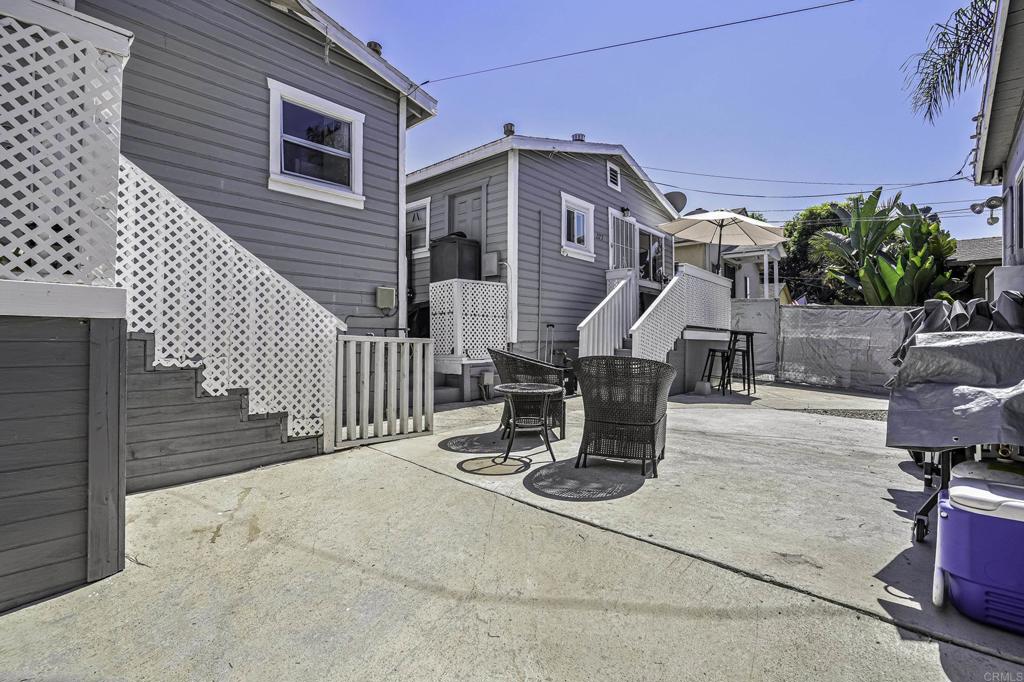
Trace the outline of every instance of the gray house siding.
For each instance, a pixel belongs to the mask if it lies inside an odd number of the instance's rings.
[[[606,271],[609,267],[609,238],[608,209],[627,206],[639,224],[652,228],[673,218],[621,160],[611,159],[620,169],[623,181],[621,192],[609,187],[606,181],[607,156],[519,151],[519,261],[518,305],[519,317],[517,351],[531,355],[538,351],[538,333],[543,340],[548,324],[554,324],[553,337],[556,345],[573,348],[578,342],[577,326],[606,295]],[[561,195],[562,191],[594,205],[595,241],[595,259],[593,263],[561,255],[562,241]]]
[[[506,152],[494,156],[445,174],[408,186],[406,199],[408,203],[431,197],[430,212],[429,239],[439,238],[449,232],[448,198],[452,195],[486,185],[485,199],[486,205],[484,230],[487,244],[482,245],[482,253],[497,253],[499,263],[507,260],[507,190],[508,156]],[[410,280],[415,290],[415,302],[428,301],[430,269],[429,256],[410,260]],[[499,266],[499,276],[485,278],[493,281],[506,281],[507,270]]]
[[[332,51],[330,65],[324,63],[324,38],[312,28],[257,0],[220,0],[215,3],[185,0],[138,3],[125,0],[79,0],[77,9],[135,32],[135,40],[124,76],[122,152],[261,259],[340,317],[351,314],[377,316],[374,293],[376,286],[398,286],[398,93],[359,63]],[[365,207],[362,211],[267,189],[269,155],[269,106],[268,77],[365,113],[363,176]],[[350,331],[396,328],[397,317],[351,321]]]
[[[1020,211],[1021,203],[1020,190],[1016,185],[1016,180],[1024,165],[1024,122],[1017,127],[1013,145],[1009,154],[1004,178],[1003,195],[1006,201],[1003,211],[1003,242],[1004,256],[1003,265],[1024,265],[1024,230],[1021,226],[1023,216],[1017,215]]]
[[[123,568],[124,535],[123,362],[123,321],[0,316],[0,612],[117,572]]]

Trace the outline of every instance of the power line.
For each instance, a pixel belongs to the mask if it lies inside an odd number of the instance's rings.
[[[717,24],[632,40],[548,56],[451,75],[440,78],[429,79],[419,84],[419,88],[431,83],[436,83],[513,68],[617,48],[703,32],[792,15],[798,14],[854,2],[857,0],[834,0],[836,1],[806,7]]]
[[[977,199],[959,199],[960,200],[926,201],[916,201],[914,202],[918,207],[952,204],[959,204],[974,203]],[[755,211],[760,213],[775,212],[799,212],[807,209],[807,206],[799,208],[781,208],[759,209],[747,208],[748,211]]]
[[[784,184],[797,184],[827,186],[863,186],[872,185],[876,187],[880,185],[916,185],[918,182],[846,182],[826,181],[792,180],[736,176],[705,173],[649,166],[641,166],[648,170],[687,175],[712,178]],[[954,179],[959,173],[953,175]]]
[[[721,196],[749,198],[776,199],[814,198],[843,197],[855,194],[866,194],[872,192],[878,186],[868,189],[852,190],[843,192],[797,195],[773,195],[738,193],[722,192],[704,189],[680,186],[670,183],[654,180],[655,185],[692,192]],[[948,178],[944,179],[900,185],[887,188],[891,190],[900,190],[915,187],[962,181],[966,181],[966,178]]]

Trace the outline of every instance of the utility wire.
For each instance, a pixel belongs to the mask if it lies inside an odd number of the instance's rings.
[[[950,204],[968,204],[977,201],[976,199],[959,199],[961,200],[926,201],[915,201],[914,203],[920,207]],[[765,209],[747,208],[748,211],[755,211],[760,213],[775,212],[801,212],[809,207],[802,207],[800,208],[775,208]]]
[[[871,193],[877,187],[868,189],[852,190],[841,192],[817,194],[793,195],[771,195],[723,192],[704,189],[680,186],[670,183],[654,180],[655,185],[692,192],[721,196],[749,198],[776,199],[822,198]],[[900,185],[887,188],[891,190],[900,190],[915,187],[954,182],[966,181],[966,178],[948,178],[944,179]]]
[[[854,2],[857,0],[836,0],[831,2],[780,12],[669,33],[569,52],[461,73],[427,80],[418,85],[421,87],[431,83],[437,83],[477,75],[570,57],[676,37],[724,28],[813,11]]]
[[[647,170],[711,178],[784,184],[797,184],[827,186],[863,186],[872,185],[876,187],[880,185],[915,185],[919,182],[845,182],[798,180],[790,180],[722,175],[681,170],[647,166],[641,166]],[[959,172],[952,177],[956,178],[961,174]]]

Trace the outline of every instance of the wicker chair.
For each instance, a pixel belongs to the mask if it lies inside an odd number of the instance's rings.
[[[562,387],[565,383],[566,368],[559,367],[524,356],[495,349],[488,349],[501,383],[545,383]],[[547,418],[549,428],[559,427],[559,439],[565,439],[565,404],[563,396],[550,400]],[[506,403],[501,419],[502,439],[506,436],[509,430],[509,411]],[[541,402],[539,399],[536,407],[540,409]]]
[[[620,459],[641,459],[641,471],[645,477],[647,460],[652,461],[653,477],[657,478],[657,462],[665,456],[667,397],[677,371],[669,364],[638,358],[602,356],[580,358],[574,363],[583,399],[585,414],[584,431],[575,467],[586,466],[589,455]]]

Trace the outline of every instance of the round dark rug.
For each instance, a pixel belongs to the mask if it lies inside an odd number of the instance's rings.
[[[499,455],[471,458],[457,463],[457,468],[466,473],[485,476],[499,476],[520,474],[528,470],[532,464],[528,459],[522,459],[510,456],[505,462],[500,461],[504,458],[503,454]]]
[[[527,490],[542,497],[557,500],[579,502],[614,500],[633,494],[642,487],[646,479],[641,476],[639,462],[620,462],[604,460],[595,457],[591,458],[586,468],[575,469],[575,457],[537,468],[525,477],[523,483]]]

